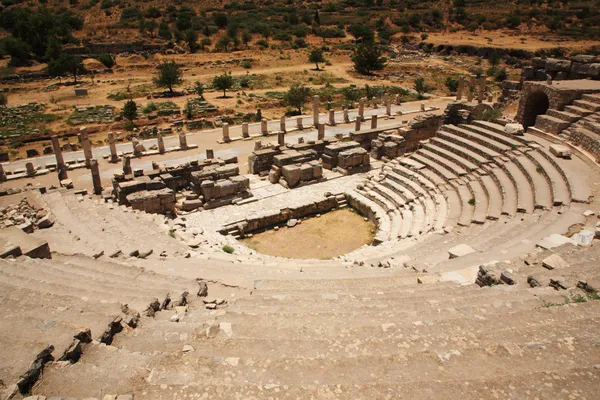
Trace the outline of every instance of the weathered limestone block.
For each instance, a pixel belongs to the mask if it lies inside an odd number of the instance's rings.
[[[569,159],[571,158],[572,154],[571,150],[567,147],[562,145],[554,144],[553,144],[549,146],[549,148],[550,152],[557,157]]]
[[[505,125],[504,130],[507,133],[511,135],[522,136],[524,133],[524,128],[521,124],[517,123],[510,123]]]

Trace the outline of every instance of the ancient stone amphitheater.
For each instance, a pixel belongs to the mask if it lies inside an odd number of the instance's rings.
[[[502,124],[476,120],[461,125],[445,124],[415,151],[373,168],[369,173],[353,175],[298,189],[256,202],[183,215],[173,219],[138,211],[71,190],[21,193],[23,208],[53,215],[54,226],[21,237],[19,251],[4,237],[4,254],[26,254],[0,260],[1,318],[0,388],[4,398],[57,399],[328,398],[595,399],[600,393],[599,271],[600,252],[594,237],[597,227],[599,169],[589,147],[575,147],[571,135],[586,134],[598,141],[600,121],[600,96],[579,91],[575,106],[543,115],[523,134],[513,134]],[[236,241],[238,221],[275,209],[325,200],[339,208],[352,207],[377,223],[375,243],[331,260],[295,260],[258,254]],[[31,258],[37,253],[46,254],[49,247],[52,258]],[[226,243],[235,249],[232,255],[220,250]],[[550,131],[548,120],[561,130]]]

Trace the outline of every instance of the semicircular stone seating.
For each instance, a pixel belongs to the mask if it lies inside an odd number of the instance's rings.
[[[573,202],[586,202],[589,196],[589,190],[584,180],[578,177],[575,163],[552,156],[543,140],[530,135],[516,136],[505,133],[502,125],[484,121],[474,121],[470,124],[443,125],[433,138],[422,142],[418,150],[406,157],[397,159],[385,164],[378,174],[369,177],[349,195],[368,205],[375,214],[379,227],[376,242],[394,241],[422,236],[431,233],[449,232],[455,227],[468,228],[474,225],[484,225],[488,227],[496,221],[505,224],[507,220],[528,215],[540,215],[558,208],[561,212]]]

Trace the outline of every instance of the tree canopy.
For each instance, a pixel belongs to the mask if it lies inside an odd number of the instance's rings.
[[[310,88],[300,85],[296,84],[291,86],[289,90],[285,93],[283,100],[285,105],[297,108],[299,116],[302,112],[302,106],[309,100],[311,92]]]
[[[121,112],[121,115],[128,120],[133,124],[134,124],[134,120],[138,117],[137,110],[137,104],[131,99],[125,103]]]
[[[226,95],[226,90],[230,89],[233,85],[233,78],[230,74],[226,73],[221,74],[223,75],[219,75],[214,77],[212,82],[215,89],[224,91],[223,92],[223,96],[225,99]]]
[[[379,46],[368,44],[370,45],[359,44],[356,48],[351,58],[354,64],[355,69],[359,74],[370,75],[374,71],[382,70],[386,66],[387,59],[382,56],[382,51]]]
[[[158,75],[153,79],[154,84],[159,87],[168,88],[171,93],[173,92],[173,86],[183,83],[182,77],[182,73],[179,66],[173,61],[169,62],[165,61],[157,67],[158,71]]]
[[[325,59],[323,55],[323,51],[320,49],[313,49],[309,55],[309,62],[317,64],[316,65],[316,69],[320,71],[319,64],[320,63],[324,63]]]
[[[72,74],[74,78],[74,82],[77,83],[77,76],[85,72],[85,69],[81,57],[80,57],[65,53],[61,53],[58,57],[52,60],[48,64],[48,72],[51,76],[55,77],[59,77],[68,74]]]

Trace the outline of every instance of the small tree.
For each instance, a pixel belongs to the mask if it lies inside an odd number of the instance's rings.
[[[224,94],[223,93],[223,98],[226,98],[226,90],[230,89],[233,85],[233,78],[230,74],[224,73],[221,75],[215,76],[213,79],[213,87],[218,90],[222,90]]]
[[[316,68],[318,72],[320,70],[319,65],[319,63],[324,63],[325,59],[323,55],[323,51],[320,49],[313,49],[310,54],[309,57],[309,62],[314,63],[316,64]]]
[[[150,38],[154,38],[154,33],[156,30],[158,26],[157,22],[153,20],[150,20],[145,22],[145,27],[147,31],[149,34]]]
[[[450,94],[456,93],[456,92],[458,88],[459,81],[455,78],[449,77],[447,77],[445,81],[445,84]]]
[[[285,104],[289,106],[297,108],[299,116],[302,112],[302,106],[309,100],[310,94],[310,88],[305,87],[301,85],[295,84],[285,93],[283,100]]]
[[[351,107],[353,108],[353,103],[359,101],[361,97],[361,93],[360,89],[354,86],[350,86],[342,89],[342,93],[346,99],[350,102]]]
[[[231,37],[227,36],[228,35],[223,35],[218,41],[216,45],[217,47],[218,48],[223,50],[228,53],[228,49],[230,45],[231,45],[233,41],[232,41]]]
[[[428,91],[429,91],[429,87],[427,86],[423,77],[420,77],[414,80],[414,89],[417,93],[418,95],[418,99],[423,99],[423,95]]]
[[[242,40],[247,48],[249,48],[249,44],[252,39],[252,35],[247,31],[244,31],[242,34]]]
[[[53,60],[48,63],[48,73],[52,76],[57,77],[61,76],[65,74],[72,74],[74,78],[74,83],[77,83],[77,76],[80,74],[86,72],[81,58],[70,54],[62,53],[59,57]]]
[[[165,61],[158,66],[158,76],[154,78],[153,83],[159,87],[168,88],[170,93],[173,93],[173,86],[179,84],[183,82],[182,78],[182,74],[178,65],[173,61],[169,62]]]
[[[158,28],[158,36],[163,39],[166,40],[171,40],[172,36],[168,23],[164,20],[162,20]]]
[[[190,29],[186,31],[185,37],[185,41],[187,42],[189,49],[191,53],[195,53],[198,49],[199,47],[197,42],[198,36],[196,32],[192,29]]]
[[[199,98],[204,100],[204,95],[203,97],[204,90],[204,86],[201,82],[197,81],[196,81],[194,85],[194,89]]]
[[[8,99],[6,95],[4,93],[0,93],[0,106],[5,107],[6,107],[8,103]]]
[[[114,57],[111,54],[105,53],[98,55],[97,59],[106,67],[110,69],[111,68],[116,64]]]
[[[121,112],[122,117],[130,121],[132,125],[136,126],[135,125],[134,120],[138,117],[137,108],[137,104],[131,99],[125,103]]]
[[[371,45],[364,45],[362,44],[357,46],[351,58],[354,64],[355,69],[359,74],[370,75],[373,71],[382,70],[385,66],[387,61],[386,57],[382,57],[382,52],[379,46]]]
[[[192,103],[188,100],[186,103],[184,110],[186,117],[189,120],[193,119],[194,113],[194,111]]]
[[[204,51],[206,48],[207,47],[211,45],[212,43],[211,39],[207,37],[203,38],[202,38],[200,42],[200,48]]]

